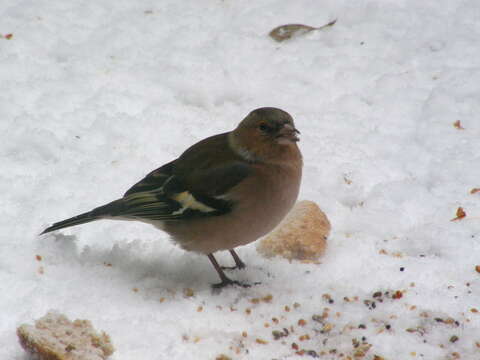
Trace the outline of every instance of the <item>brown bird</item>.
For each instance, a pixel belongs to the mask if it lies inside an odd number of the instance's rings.
[[[292,117],[286,112],[277,108],[267,107],[254,110],[232,131],[209,137],[191,146],[178,158],[153,171],[127,191],[121,198],[82,214],[56,223],[44,230],[42,234],[56,230],[101,219],[134,220],[148,223],[168,233],[183,249],[207,255],[220,276],[221,282],[212,286],[218,288],[232,284],[249,286],[229,279],[212,254],[220,250],[229,250],[238,269],[243,269],[245,265],[234,251],[235,247],[250,243],[271,231],[284,217],[293,206],[298,196],[302,171],[302,156],[297,144],[299,131],[295,127]]]

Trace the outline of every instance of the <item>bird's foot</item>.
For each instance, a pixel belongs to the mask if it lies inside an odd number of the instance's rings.
[[[251,285],[259,285],[262,283],[260,282],[256,282],[252,284],[229,279],[219,283],[210,285],[212,286],[213,293],[218,292],[219,292],[224,288],[228,286],[238,286],[244,288],[249,288],[253,286]]]
[[[251,287],[251,285],[247,283],[243,283],[238,281],[227,278],[227,279],[222,280],[222,282],[215,284],[212,285],[213,290],[218,289],[216,290],[221,289],[225,287],[234,285],[239,286],[246,288]]]
[[[221,281],[221,282],[216,284],[212,284],[212,289],[215,291],[219,291],[225,287],[230,286],[237,286],[245,288],[251,288],[252,284],[247,283],[229,279],[230,278],[226,278]],[[257,285],[262,284],[259,282],[255,282],[253,285]]]

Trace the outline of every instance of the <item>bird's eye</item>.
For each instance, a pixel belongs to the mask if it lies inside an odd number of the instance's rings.
[[[259,129],[264,132],[268,132],[270,129],[265,123],[261,123],[259,126]]]

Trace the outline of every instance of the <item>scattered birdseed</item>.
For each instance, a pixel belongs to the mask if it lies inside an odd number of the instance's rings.
[[[273,297],[271,294],[269,294],[264,297],[262,299],[263,302],[270,303],[272,301]]]
[[[288,329],[284,328],[283,331],[280,331],[276,330],[272,331],[272,335],[274,338],[274,340],[277,340],[283,337],[287,337],[289,334],[289,333]]]
[[[457,326],[459,325],[458,321],[456,321],[452,318],[447,318],[446,320],[445,318],[443,322],[446,324],[456,324]]]
[[[326,323],[323,327],[320,332],[323,334],[323,333],[327,333],[331,331],[333,328],[334,327],[333,324],[330,323]]]
[[[186,297],[192,297],[194,296],[194,292],[193,289],[189,288],[184,288],[183,291],[183,295]]]
[[[452,343],[454,343],[459,340],[459,337],[455,335],[454,335],[450,337],[449,341]]]
[[[232,360],[231,358],[226,355],[222,354],[218,355],[215,359],[216,360]]]
[[[461,130],[465,130],[465,128],[461,125],[461,121],[459,120],[458,120],[454,122],[453,125],[456,129]]]
[[[403,297],[403,293],[399,290],[397,290],[392,296],[393,299],[399,299]]]
[[[364,299],[364,304],[371,310],[375,309],[376,307],[376,303],[373,301],[366,299],[365,301]]]
[[[329,304],[333,304],[334,302],[334,301],[331,296],[330,294],[324,294],[322,295],[322,299],[323,299],[329,303]]]

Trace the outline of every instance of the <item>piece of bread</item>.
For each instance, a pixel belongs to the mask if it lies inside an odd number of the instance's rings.
[[[308,261],[315,261],[325,252],[326,244],[326,240],[330,232],[331,226],[329,220],[315,202],[304,200],[297,203],[284,220],[280,223],[278,227],[260,241],[257,250],[266,257],[281,256],[290,260],[294,259]]]
[[[44,360],[104,360],[114,352],[114,348],[108,335],[104,331],[100,334],[94,330],[89,320],[80,320],[70,321],[65,315],[54,312],[50,312],[41,318],[35,321],[35,325],[24,324],[17,328],[17,333],[22,347],[28,352],[33,355],[35,359]]]

